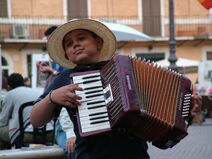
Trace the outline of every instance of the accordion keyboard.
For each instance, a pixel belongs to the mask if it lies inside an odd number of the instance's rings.
[[[102,84],[100,74],[98,71],[97,73],[75,76],[73,78],[73,83],[80,85],[78,86],[84,89],[84,91],[76,91],[75,93],[83,98],[80,100],[82,104],[78,107],[79,119],[82,132],[83,133],[84,133],[97,130],[110,128],[110,124],[107,110],[105,100],[104,90]]]

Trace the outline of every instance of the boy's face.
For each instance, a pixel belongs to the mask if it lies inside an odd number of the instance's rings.
[[[79,65],[92,64],[99,62],[100,56],[100,52],[103,44],[103,40],[101,38],[97,37],[94,36],[91,32],[84,30],[78,29],[80,30],[74,30],[67,34],[64,38],[63,43],[66,55],[68,59],[74,63]]]

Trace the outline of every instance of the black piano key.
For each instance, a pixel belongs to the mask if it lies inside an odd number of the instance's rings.
[[[104,114],[108,112],[106,111],[102,112],[101,112],[89,114],[89,116],[94,116]]]
[[[96,124],[106,122],[110,121],[107,119],[108,120],[104,120],[92,122],[89,124],[93,125],[91,124]]]
[[[102,119],[108,117],[108,115],[103,115],[105,116],[93,117],[89,119],[91,120],[95,120]]]
[[[94,109],[98,108],[105,107],[105,105],[99,105],[95,106],[87,107],[87,109]]]
[[[87,98],[91,98],[101,96],[105,94],[101,93],[99,94],[92,95],[84,96]]]
[[[87,102],[87,105],[98,104],[99,103],[106,102],[104,100],[100,100],[100,101],[91,102]]]
[[[86,79],[99,77],[101,75],[95,75],[91,76],[84,77],[81,79]]]
[[[86,81],[82,82],[82,84],[86,84],[96,82],[101,81],[99,80],[88,80],[90,81]]]
[[[102,92],[102,90],[95,90],[97,91],[92,91],[86,92],[83,94],[90,94],[95,93]]]
[[[94,86],[92,87],[84,88],[84,90],[88,90],[93,89],[102,88],[102,86]]]

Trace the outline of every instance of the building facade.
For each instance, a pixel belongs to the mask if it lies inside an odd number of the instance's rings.
[[[58,26],[72,19],[81,18],[92,18],[107,22],[118,23],[127,25],[149,35],[155,39],[152,41],[118,41],[117,53],[122,53],[149,59],[155,61],[169,57],[169,0],[88,0],[15,0],[0,0],[0,36],[1,54],[3,75],[7,76],[11,73],[16,72],[22,73],[24,76],[29,77],[35,81],[37,80],[36,69],[35,64],[37,60],[48,60],[47,53],[45,49],[46,40],[44,38],[44,32],[49,26],[56,25]],[[175,28],[176,50],[176,56],[200,61],[205,60],[212,60],[212,9],[206,9],[200,4],[198,0],[179,0],[174,2]],[[186,74],[194,83],[198,77],[198,73]]]

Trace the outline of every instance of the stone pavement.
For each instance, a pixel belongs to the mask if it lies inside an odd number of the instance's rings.
[[[177,145],[170,149],[164,150],[159,149],[149,144],[149,149],[148,151],[150,155],[150,159],[212,159],[212,118],[207,118],[206,121],[201,124],[195,124],[191,125],[188,129],[188,136],[187,136],[179,143]]]

